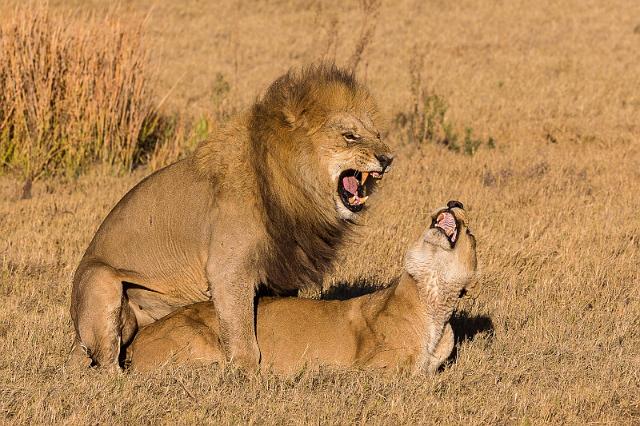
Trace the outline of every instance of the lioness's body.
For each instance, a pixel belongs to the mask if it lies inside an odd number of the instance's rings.
[[[282,372],[293,372],[304,366],[327,365],[337,367],[409,367],[414,365],[423,352],[423,341],[427,325],[421,320],[422,314],[417,303],[417,289],[410,276],[404,275],[397,286],[345,301],[324,301],[289,298],[265,298],[260,300],[257,310],[257,338],[261,353],[261,368]],[[183,363],[187,362],[207,364],[224,362],[224,354],[219,338],[219,325],[211,302],[203,302],[179,309],[168,317],[141,330],[129,349],[130,368],[140,371],[147,371],[169,362]],[[435,365],[444,361],[453,347],[453,335],[448,324],[439,343]]]
[[[472,236],[466,234],[466,225],[461,221],[460,238],[454,249],[448,252],[442,247],[437,248],[435,253],[429,253],[438,237],[430,234],[428,244],[419,240],[408,254],[404,272],[396,283],[388,288],[366,295],[343,301],[310,300],[291,298],[267,298],[259,301],[257,311],[257,336],[262,355],[261,368],[286,373],[293,372],[304,366],[327,365],[337,367],[407,368],[413,370],[435,371],[450,354],[454,343],[454,337],[449,321],[456,299],[475,272],[475,243]],[[142,329],[130,347],[128,355],[131,367],[137,370],[149,370],[171,361],[207,363],[223,362],[224,357],[219,340],[219,324],[211,309],[210,301],[182,308],[166,318]],[[438,258],[440,251],[446,254]]]
[[[263,284],[276,291],[291,291],[319,284],[351,222],[366,200],[365,178],[356,181],[356,171],[368,171],[381,177],[391,158],[374,125],[375,107],[366,90],[350,75],[333,67],[312,67],[297,74],[289,73],[274,82],[265,95],[247,113],[238,116],[199,147],[193,155],[151,175],[128,192],[109,214],[97,231],[74,275],[71,309],[76,335],[72,357],[74,361],[117,366],[121,347],[130,342],[139,327],[150,323],[182,306],[199,301],[213,300],[226,355],[241,367],[257,368],[260,355],[255,336],[253,300],[256,286]],[[348,197],[356,186],[361,196]]]

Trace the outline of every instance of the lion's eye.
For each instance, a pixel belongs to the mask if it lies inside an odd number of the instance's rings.
[[[360,139],[360,136],[351,132],[346,132],[342,134],[344,138],[347,142],[354,142]]]

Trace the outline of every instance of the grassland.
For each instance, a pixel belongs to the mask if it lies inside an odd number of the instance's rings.
[[[478,241],[480,272],[472,300],[462,300],[454,324],[458,339],[455,355],[436,377],[386,377],[373,372],[307,372],[288,380],[267,375],[247,379],[230,370],[171,368],[149,375],[111,374],[91,370],[77,375],[62,368],[73,335],[68,311],[71,275],[97,226],[117,200],[150,170],[142,168],[120,177],[109,168],[96,168],[76,179],[46,179],[34,183],[31,199],[20,200],[20,184],[9,175],[0,180],[0,423],[305,423],[636,424],[640,423],[640,196],[640,61],[640,4],[627,1],[453,1],[383,2],[357,72],[371,87],[389,121],[388,140],[398,154],[395,163],[352,241],[342,251],[335,271],[325,285],[360,282],[383,285],[399,272],[405,246],[420,233],[429,211],[452,197],[466,203]],[[325,57],[347,63],[357,43],[364,17],[357,3],[285,1],[204,3],[141,0],[120,5],[113,13],[133,28],[144,24],[157,76],[154,88],[166,109],[194,122],[202,115],[245,108],[268,83],[287,68]],[[448,103],[447,119],[460,135],[468,126],[480,140],[495,139],[495,149],[482,144],[474,155],[464,155],[433,144],[411,144],[393,118],[411,111],[415,95],[410,71],[416,57],[422,58],[422,85]],[[56,10],[82,9],[100,16],[108,11],[105,1],[56,0],[49,5]],[[219,74],[230,87],[220,98]]]

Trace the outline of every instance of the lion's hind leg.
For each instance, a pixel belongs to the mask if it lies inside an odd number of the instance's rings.
[[[70,361],[77,363],[82,359],[82,351],[91,359],[94,365],[105,367],[118,367],[123,330],[130,340],[133,327],[129,310],[123,310],[123,306],[126,302],[123,297],[123,286],[121,277],[113,268],[100,262],[94,261],[82,262],[75,274],[72,293],[71,314],[75,326],[76,334],[75,342]]]
[[[67,360],[64,366],[73,369],[84,369],[90,367],[92,364],[92,360],[87,354],[86,347],[80,342],[76,336]]]

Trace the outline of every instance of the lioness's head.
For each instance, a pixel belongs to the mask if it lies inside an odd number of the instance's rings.
[[[468,227],[468,221],[462,204],[458,201],[449,201],[446,206],[435,211],[431,216],[431,225],[411,248],[406,255],[405,264],[406,271],[418,281],[424,281],[434,276],[459,287],[456,291],[462,291],[474,275],[477,267],[475,238]]]
[[[265,150],[271,161],[270,168],[279,168],[287,183],[296,186],[296,197],[289,197],[286,203],[306,203],[307,213],[309,207],[326,208],[330,205],[340,219],[353,220],[358,212],[362,211],[369,196],[394,159],[389,148],[382,140],[377,121],[377,107],[368,90],[355,79],[354,75],[333,65],[323,64],[288,73],[278,79],[270,86],[262,100],[255,105],[253,112],[253,123],[261,128],[257,137],[270,140]]]

